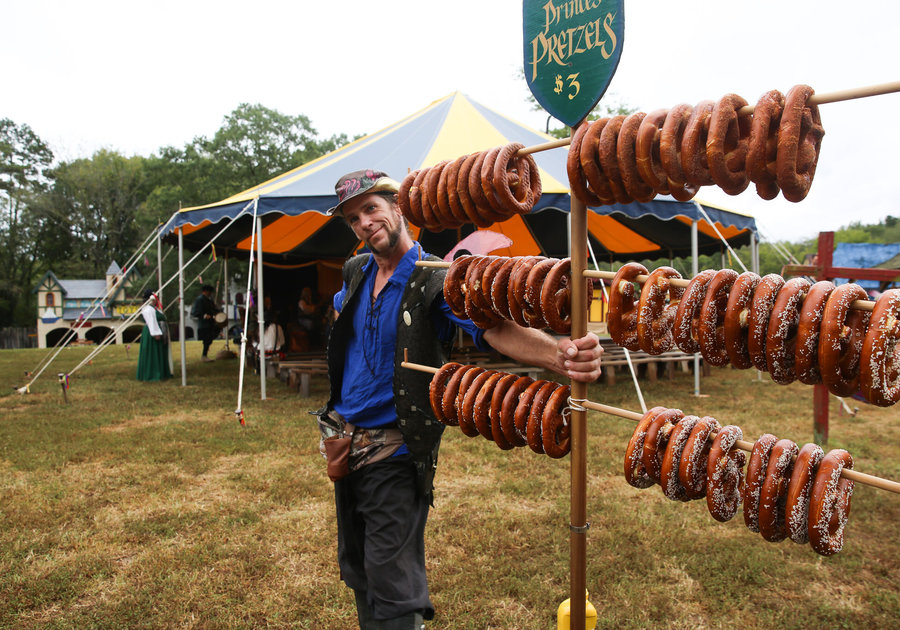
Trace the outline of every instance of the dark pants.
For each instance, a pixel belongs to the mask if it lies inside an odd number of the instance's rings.
[[[203,343],[202,356],[206,357],[215,336],[218,331],[214,328],[211,327],[207,328],[199,328],[197,333],[198,337]]]
[[[335,483],[335,491],[338,533],[338,557],[342,580],[355,591],[365,591],[372,617],[377,620],[391,619],[417,611],[430,620],[434,612],[429,597],[425,570],[424,533],[429,507],[428,501],[417,492],[415,467],[408,454],[367,465]]]

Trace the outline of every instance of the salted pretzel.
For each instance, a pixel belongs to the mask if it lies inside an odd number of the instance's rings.
[[[517,444],[507,438],[503,430],[502,421],[502,404],[506,394],[512,385],[519,377],[515,374],[504,374],[496,383],[493,389],[490,401],[489,412],[489,416],[492,439],[502,450],[508,450],[514,448]]]
[[[480,213],[474,200],[470,194],[469,181],[475,162],[481,157],[483,161],[483,152],[477,152],[469,155],[463,162],[459,169],[457,177],[457,196],[461,206],[469,222],[473,223],[479,227],[487,227],[493,223],[489,220],[485,219]]]
[[[398,194],[398,204],[404,217],[412,224],[418,227],[424,226],[424,219],[421,208],[421,196],[424,192],[422,189],[422,181],[427,173],[427,169],[417,169],[407,174],[401,184]]]
[[[760,494],[765,480],[770,454],[778,438],[771,434],[765,433],[754,443],[747,467],[742,493],[744,522],[746,526],[753,532],[759,532],[759,516]]]
[[[671,500],[686,501],[690,500],[687,489],[681,484],[678,473],[680,464],[685,447],[692,431],[700,418],[693,415],[686,415],[677,422],[672,430],[667,443],[660,470],[660,485],[665,496]]]
[[[738,277],[738,273],[731,269],[723,269],[716,272],[709,282],[700,310],[698,328],[698,339],[699,349],[705,361],[714,366],[722,366],[727,364],[729,359],[726,349],[724,327],[727,305],[731,289]]]
[[[751,125],[752,114],[741,114],[737,111],[747,105],[747,101],[736,94],[726,94],[716,104],[710,117],[708,137],[706,147],[708,167],[711,179],[728,195],[737,195],[744,191],[750,183],[746,170],[746,163]]]
[[[517,152],[525,146],[518,143],[510,143],[500,149],[494,164],[493,182],[495,193],[503,206],[508,212],[516,214],[527,214],[540,199],[542,192],[542,186],[538,166],[532,155],[519,156]]]
[[[550,396],[557,388],[562,386],[558,383],[547,381],[535,392],[528,413],[526,423],[526,438],[529,446],[534,453],[544,454],[542,431],[542,421],[544,408]]]
[[[617,271],[609,291],[609,302],[607,320],[608,332],[615,343],[630,350],[635,351],[639,349],[637,329],[639,297],[633,283],[638,275],[648,274],[647,269],[641,264],[634,262],[628,262]]]
[[[798,380],[803,383],[812,385],[822,383],[818,362],[818,348],[825,307],[828,299],[836,286],[831,282],[826,280],[817,282],[810,287],[803,302],[797,327],[797,334],[794,369]]]
[[[719,430],[711,444],[707,465],[707,507],[712,517],[719,522],[727,522],[735,515],[742,501],[741,491],[746,454],[735,446],[736,442],[744,437],[740,426],[728,425]]]
[[[499,373],[494,370],[484,370],[476,375],[471,381],[466,389],[463,389],[461,383],[458,401],[461,396],[462,402],[459,408],[458,416],[460,429],[467,437],[474,437],[480,434],[479,428],[475,423],[475,403],[482,388],[487,381]],[[463,380],[466,380],[465,375]]]
[[[770,542],[778,542],[785,539],[788,535],[786,526],[785,511],[788,488],[793,468],[793,461],[799,450],[795,443],[787,439],[781,439],[776,442],[772,448],[767,466],[765,478],[760,491],[758,518],[760,533],[764,539]]]
[[[706,150],[710,120],[715,104],[712,100],[704,100],[697,104],[693,109],[684,131],[681,149],[681,164],[688,183],[696,187],[711,185],[715,183],[710,175]]]
[[[444,278],[443,289],[444,298],[454,315],[461,318],[466,318],[465,296],[467,289],[465,282],[468,266],[476,260],[476,256],[464,255],[454,260],[453,260]]]
[[[525,300],[525,293],[529,271],[544,257],[538,256],[524,256],[511,269],[507,290],[508,306],[511,318],[519,325],[525,327],[529,327],[530,323],[525,314],[526,303]]]
[[[497,371],[493,371],[478,387],[472,406],[472,421],[477,430],[478,434],[488,440],[493,440],[493,436],[490,415],[491,402],[494,390],[498,381],[507,374]],[[503,448],[503,444],[497,445]]]
[[[751,304],[748,320],[747,341],[747,350],[753,366],[757,369],[764,372],[768,370],[768,362],[766,352],[767,333],[772,311],[778,294],[785,282],[783,278],[776,274],[767,274],[760,281],[755,290]]]
[[[592,123],[584,122],[576,128],[572,134],[566,163],[567,173],[571,193],[587,206],[598,206],[603,205],[603,201],[589,188],[584,167],[581,165],[580,154],[584,144],[583,140]]]
[[[815,174],[819,152],[824,131],[817,106],[807,103],[815,91],[807,85],[797,85],[790,89],[786,95],[784,109],[779,126],[777,146],[776,167],[777,184],[781,188],[784,198],[793,202],[799,202],[806,197]]]
[[[630,485],[637,488],[646,488],[654,484],[655,480],[649,476],[641,460],[645,440],[649,426],[656,416],[666,409],[658,405],[648,410],[638,423],[626,449],[624,463],[624,474],[626,482]]]
[[[508,319],[508,312],[498,311],[494,306],[492,297],[493,287],[496,282],[496,278],[501,268],[508,262],[509,258],[505,257],[497,256],[484,268],[481,279],[481,294],[479,298],[479,303],[485,309],[504,319]]]
[[[773,380],[780,385],[788,384],[796,380],[795,361],[797,347],[800,312],[811,284],[806,278],[798,277],[787,280],[776,296],[767,330],[766,351],[767,369]]]
[[[550,458],[561,458],[570,452],[570,446],[571,427],[566,413],[571,390],[570,386],[560,386],[552,392],[545,405],[541,417],[541,433],[543,450]]]
[[[548,326],[555,332],[562,334],[569,334],[571,330],[572,297],[570,280],[571,258],[565,258],[555,263],[544,278],[540,293],[541,312]],[[586,279],[587,289],[586,294],[589,303],[592,298],[591,281]]]
[[[634,112],[626,117],[623,122],[617,138],[616,152],[619,169],[625,189],[628,195],[638,202],[646,202],[651,200],[657,195],[653,187],[643,180],[637,167],[636,150],[636,140],[640,126],[646,115],[644,112]]]
[[[461,225],[469,221],[460,201],[458,190],[459,174],[460,170],[468,155],[464,155],[457,158],[445,168],[438,183],[439,189],[439,202],[442,196],[446,196],[448,206],[450,213],[459,224]]]
[[[496,147],[485,151],[480,152],[476,158],[469,173],[469,193],[480,218],[480,222],[475,223],[480,227],[486,227],[505,218],[495,207],[498,203],[494,200],[492,190],[488,187],[486,192],[483,173],[491,168],[500,148]],[[490,193],[490,198],[486,193]]]
[[[481,283],[484,271],[495,257],[487,256],[478,256],[475,261],[468,265],[466,273],[465,311],[468,318],[480,328],[487,330],[499,324],[501,320],[493,311],[487,303],[483,291]]]
[[[845,526],[849,517],[850,503],[854,485],[853,481],[841,476],[842,470],[853,468],[853,459],[847,451],[840,449],[835,449],[828,452],[823,458],[817,470],[810,496],[808,526],[808,535],[810,544],[814,551],[822,555],[829,556],[839,552],[843,546],[843,535]]]
[[[444,215],[438,200],[438,183],[443,170],[450,163],[449,159],[440,162],[429,169],[424,181],[424,191],[425,195],[422,199],[422,211],[425,222],[425,228],[435,232],[447,228],[454,228],[459,226],[451,215]]]
[[[666,172],[661,163],[660,154],[660,137],[669,109],[658,109],[646,115],[643,119],[638,130],[634,149],[637,169],[640,176],[657,194],[670,194],[669,182]]]
[[[889,289],[882,294],[875,303],[862,349],[860,366],[860,387],[864,396],[870,403],[880,406],[890,406],[900,400],[900,319],[900,289]]]
[[[755,185],[757,193],[762,199],[771,200],[777,196],[780,190],[776,180],[776,166],[778,131],[784,106],[784,96],[777,90],[771,90],[761,96],[753,111],[746,163],[747,176]]]
[[[672,267],[662,266],[650,273],[641,290],[638,308],[637,323],[637,336],[640,349],[651,355],[658,355],[669,350],[673,344],[672,330],[679,301],[685,289],[673,285],[672,280],[681,278],[680,274]]]
[[[520,397],[529,386],[534,383],[534,379],[527,376],[521,376],[512,383],[504,395],[501,404],[500,421],[503,434],[508,441],[516,446],[523,446],[527,445],[527,441],[526,434],[518,430],[515,423],[515,416]]]
[[[670,435],[676,424],[684,417],[684,413],[678,409],[665,409],[653,418],[647,429],[647,434],[645,438],[641,455],[641,460],[647,475],[656,483],[660,483],[662,465]]]
[[[701,349],[698,340],[700,315],[708,285],[716,272],[710,269],[702,271],[690,280],[678,305],[673,326],[673,338],[675,343],[684,353],[696,353]]]
[[[699,419],[691,431],[685,444],[681,458],[678,464],[678,476],[679,482],[684,489],[687,498],[691,500],[705,498],[707,491],[707,476],[708,460],[711,447],[710,434],[719,430],[720,426],[717,420],[709,416],[704,416]]]
[[[626,116],[618,115],[609,119],[603,128],[599,139],[598,148],[599,162],[612,190],[616,203],[626,204],[635,201],[626,190],[619,165],[617,152],[618,138]]]
[[[509,257],[497,271],[490,289],[490,299],[494,312],[506,319],[513,319],[510,311],[508,297],[508,289],[511,272],[521,257]]]
[[[602,118],[581,126],[585,129],[582,142],[578,149],[577,159],[590,194],[597,201],[586,205],[606,205],[615,203],[616,199],[609,178],[604,172],[600,162],[600,155],[599,144],[602,133],[610,118]]]
[[[747,369],[753,366],[748,349],[748,332],[750,308],[755,291],[760,281],[760,277],[754,272],[748,271],[739,275],[731,288],[723,322],[723,328],[725,348],[729,361],[733,367],[740,369]]]
[[[866,331],[871,314],[865,311],[850,308],[850,304],[857,300],[867,300],[868,296],[863,288],[854,283],[839,285],[831,294],[826,303],[818,348],[818,362],[822,380],[832,394],[839,396],[848,396],[856,392],[859,384],[860,358]]]
[[[437,372],[433,376],[429,386],[429,397],[432,409],[435,416],[438,420],[444,424],[448,424],[448,420],[443,411],[442,400],[448,383],[452,374],[461,368],[461,364],[453,362],[448,362],[441,366]]]
[[[794,543],[804,544],[808,542],[808,518],[810,494],[817,469],[824,455],[824,451],[819,445],[812,443],[807,443],[800,449],[794,464],[787,492],[787,498],[785,504],[785,518],[787,534]]]
[[[459,407],[457,402],[459,397],[460,389],[464,376],[476,366],[468,365],[463,365],[451,374],[445,386],[441,401],[441,406],[443,422],[450,426],[459,426]],[[467,380],[471,381],[474,375]],[[483,368],[476,368],[482,371]]]
[[[543,315],[542,306],[541,294],[545,279],[550,271],[560,260],[556,258],[545,258],[533,266],[529,272],[525,284],[524,302],[527,306],[525,316],[533,328],[545,328],[547,323]]]
[[[688,104],[680,104],[670,109],[667,115],[660,134],[659,147],[660,162],[667,176],[667,181],[670,194],[678,201],[688,201],[696,195],[698,187],[687,183],[687,177],[682,166],[682,142],[684,131],[694,108]]]
[[[526,443],[528,445],[528,424],[529,416],[535,396],[540,389],[549,383],[549,381],[539,379],[534,381],[525,388],[519,395],[514,415],[514,424],[518,433],[525,437]]]

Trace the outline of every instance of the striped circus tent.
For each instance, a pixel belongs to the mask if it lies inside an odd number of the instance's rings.
[[[196,251],[221,231],[226,219],[237,219],[215,239],[216,250],[237,257],[246,257],[250,246],[253,204],[263,224],[262,239],[265,265],[290,267],[318,260],[344,259],[359,249],[360,244],[340,219],[324,213],[337,202],[333,185],[343,173],[366,168],[383,170],[399,181],[412,170],[514,141],[531,147],[555,140],[470,99],[456,91],[393,124],[308,163],[219,202],[178,210],[162,229],[166,239],[173,243],[177,229],[182,228],[185,247]],[[719,233],[733,246],[748,245],[757,231],[754,218],[704,203],[680,202],[666,196],[648,202],[592,208],[587,217],[591,246],[598,259],[607,261],[691,255],[691,225],[697,221],[699,253],[715,253],[723,248]],[[569,186],[566,171],[567,146],[533,154],[540,168],[543,195],[531,213],[484,228],[507,235],[513,244],[494,253],[498,255],[531,255],[566,256],[568,251]],[[472,224],[436,233],[412,229],[427,251],[443,257],[456,243],[476,229]]]

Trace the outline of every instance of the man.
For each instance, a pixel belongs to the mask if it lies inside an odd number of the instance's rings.
[[[215,326],[214,317],[220,310],[213,301],[212,297],[214,289],[211,285],[206,284],[201,287],[201,293],[195,300],[192,306],[191,312],[191,316],[198,320],[197,337],[203,342],[202,357],[202,362],[209,362],[208,352],[213,340],[218,332],[218,328]]]
[[[435,366],[444,363],[443,342],[451,340],[457,325],[467,330],[482,350],[489,346],[506,355],[587,383],[599,378],[601,349],[596,335],[590,334],[579,340],[556,340],[541,331],[523,328],[507,321],[487,331],[480,330],[470,321],[456,318],[444,301],[441,287],[446,270],[414,266],[417,260],[430,258],[410,236],[396,200],[400,184],[382,172],[367,170],[346,174],[335,185],[339,203],[329,213],[340,215],[372,254],[353,257],[344,266],[344,285],[333,301],[338,314],[331,332],[327,350],[331,391],[328,405],[318,412],[324,436],[345,430],[343,422],[351,423],[350,473],[335,482],[339,566],[342,580],[354,590],[360,627],[364,630],[421,629],[423,620],[434,617],[425,575],[424,531],[431,500],[432,484],[442,426],[432,415],[428,397],[430,374],[399,367],[406,348],[411,362]]]

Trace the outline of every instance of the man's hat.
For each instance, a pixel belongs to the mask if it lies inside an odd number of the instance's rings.
[[[332,215],[340,213],[342,205],[347,201],[360,195],[379,192],[399,193],[400,184],[382,171],[368,169],[351,172],[341,177],[335,185],[335,191],[338,197],[338,204],[328,210],[327,214]]]

